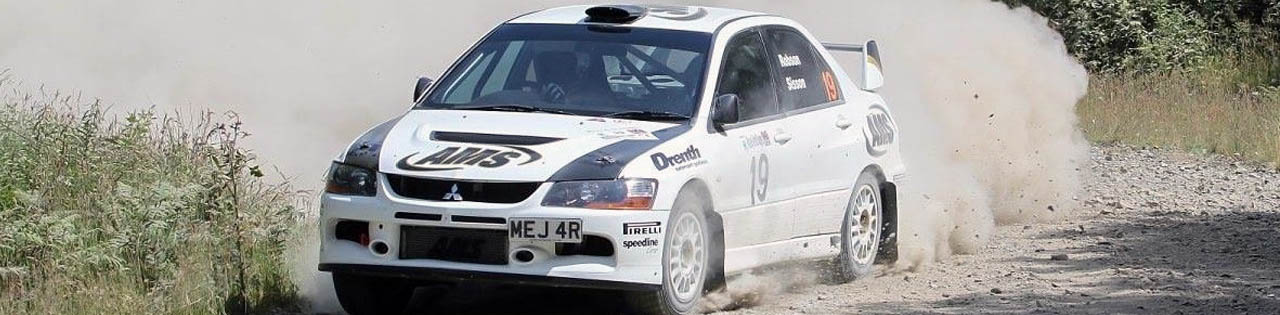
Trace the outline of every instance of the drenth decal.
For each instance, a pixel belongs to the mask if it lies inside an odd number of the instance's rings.
[[[467,146],[450,146],[429,154],[425,152],[419,152],[408,155],[397,163],[398,168],[411,171],[432,171],[455,170],[467,167],[497,168],[516,163],[516,165],[525,165],[541,159],[541,154],[530,149],[514,146],[497,146],[489,147]]]
[[[637,128],[624,128],[622,129],[617,129],[605,130],[594,132],[597,136],[604,140],[657,140],[658,138],[651,133],[643,129]]]
[[[677,171],[686,169],[692,167],[706,164],[707,162],[703,160],[698,149],[691,145],[686,151],[674,154],[669,156],[662,153],[653,153],[650,157],[656,169],[660,171],[673,167]]]
[[[662,233],[661,222],[657,221],[652,221],[650,222],[629,222],[623,224],[623,235],[649,235],[660,234]]]
[[[866,143],[866,148],[869,154],[873,156],[879,156],[885,153],[890,145],[894,143],[897,130],[896,125],[885,109],[880,105],[872,105],[866,118],[866,123],[863,132]]]
[[[752,134],[740,137],[742,140],[742,144],[744,149],[749,150],[770,146],[772,142],[767,131],[761,131],[757,134]]]
[[[659,242],[658,240],[646,237],[646,238],[639,240],[630,240],[622,242],[622,246],[627,249],[637,248],[654,247],[658,246]]]

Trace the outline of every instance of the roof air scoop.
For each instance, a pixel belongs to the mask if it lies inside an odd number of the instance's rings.
[[[588,16],[585,22],[606,23],[614,23],[619,24],[632,22],[640,18],[645,15],[646,9],[640,6],[628,5],[607,5],[605,6],[599,6],[588,8],[585,12]]]

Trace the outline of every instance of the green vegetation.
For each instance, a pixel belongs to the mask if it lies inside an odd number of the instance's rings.
[[[1219,64],[1185,72],[1162,72],[1158,73],[1097,75],[1091,79],[1089,95],[1076,106],[1081,128],[1092,141],[1106,143],[1121,142],[1133,145],[1178,147],[1196,152],[1225,154],[1280,165],[1280,88],[1261,86],[1238,85],[1241,76],[1253,73],[1239,69],[1250,66],[1252,58],[1223,58]]]
[[[54,93],[26,94],[0,74],[0,149],[0,227],[0,314],[49,313],[88,314],[188,314],[253,313],[296,307],[296,295],[285,259],[286,245],[299,223],[299,196],[286,186],[264,184],[249,152],[236,145],[246,134],[234,117],[204,113],[187,122],[177,117],[157,117],[150,111],[136,111],[118,120],[95,102],[82,102],[78,97]]]
[[[1088,96],[1077,107],[1082,129],[1091,140],[1099,142],[1121,142],[1137,145],[1172,146],[1199,152],[1229,154],[1280,165],[1280,0],[1001,0],[1011,5],[1024,5],[1050,18],[1052,26],[1061,32],[1069,50],[1093,73]]]
[[[1053,27],[1061,32],[1069,49],[1094,73],[1115,72],[1129,72],[1178,71],[1202,66],[1227,53],[1244,54],[1273,51],[1280,40],[1280,0],[999,0],[1014,6],[1024,5],[1049,18]],[[1280,86],[1280,81],[1258,82]],[[1279,79],[1273,71],[1271,80]]]

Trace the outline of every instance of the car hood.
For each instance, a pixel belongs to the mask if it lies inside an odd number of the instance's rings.
[[[421,177],[452,179],[465,179],[471,181],[547,181],[564,168],[586,158],[606,163],[624,163],[630,160],[617,161],[608,151],[636,151],[638,147],[651,147],[662,141],[655,131],[669,138],[671,129],[680,125],[666,123],[541,113],[443,110],[412,110],[401,118],[388,130],[378,155],[378,170],[383,173]],[[594,153],[600,157],[587,156]]]

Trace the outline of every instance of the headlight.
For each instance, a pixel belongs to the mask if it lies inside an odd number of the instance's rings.
[[[376,195],[376,173],[372,170],[336,162],[334,162],[330,170],[328,178],[326,182],[326,192],[336,194],[366,196],[372,196]]]
[[[654,196],[656,195],[657,183],[655,179],[619,179],[615,180],[593,181],[578,181],[558,182],[554,184],[542,202],[543,206],[620,210],[648,210],[652,208]]]

